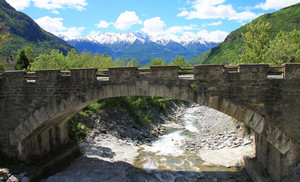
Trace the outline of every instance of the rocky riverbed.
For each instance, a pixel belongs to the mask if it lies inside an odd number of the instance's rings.
[[[75,160],[66,170],[48,178],[42,181],[134,181],[242,181],[251,181],[245,172],[241,168],[243,155],[253,155],[253,140],[251,136],[242,137],[243,133],[236,129],[236,125],[230,117],[209,108],[197,105],[190,105],[189,107],[177,108],[173,115],[168,118],[163,116],[159,117],[160,123],[150,131],[144,131],[134,127],[128,122],[130,118],[118,122],[124,122],[125,127],[117,127],[113,124],[102,123],[103,116],[93,116],[97,127],[95,127],[86,141],[80,144],[81,149],[84,155]]]

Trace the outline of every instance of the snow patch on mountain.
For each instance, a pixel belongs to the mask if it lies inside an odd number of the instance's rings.
[[[72,40],[81,41],[88,41],[100,44],[106,45],[110,45],[118,43],[125,43],[132,44],[135,42],[143,43],[148,42],[153,42],[160,45],[164,45],[164,46],[171,42],[175,42],[180,44],[185,47],[186,46],[192,43],[199,43],[205,45],[212,43],[217,43],[219,42],[207,41],[206,41],[202,38],[188,34],[181,37],[174,35],[164,35],[148,34],[144,32],[140,31],[141,32],[131,33],[114,33],[110,32],[108,33],[104,33],[92,34],[84,37],[80,37]]]

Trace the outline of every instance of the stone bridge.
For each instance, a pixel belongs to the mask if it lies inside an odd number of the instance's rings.
[[[240,65],[236,67],[227,67],[223,65],[199,65],[192,68],[180,68],[176,66],[153,66],[148,69],[139,69],[135,67],[127,67],[109,68],[107,72],[100,72],[95,69],[72,69],[69,73],[57,70],[42,70],[31,73],[22,71],[3,72],[0,76],[0,153],[25,161],[42,157],[68,143],[68,127],[67,123],[74,115],[93,102],[110,97],[133,96],[153,96],[173,98],[193,102],[213,108],[245,123],[256,132],[256,152],[255,165],[261,165],[275,181],[299,179],[300,157],[300,64],[286,64],[281,67],[273,67],[263,64],[256,65]],[[249,174],[256,182],[255,177],[260,175],[254,170],[248,169]]]

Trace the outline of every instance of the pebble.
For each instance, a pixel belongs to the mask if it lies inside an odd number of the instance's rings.
[[[238,148],[236,147],[252,144],[253,140],[250,138],[251,139],[243,138],[237,138],[236,133],[237,132],[231,131],[231,132],[227,132],[221,133],[214,135],[209,135],[201,133],[194,133],[194,138],[193,136],[191,140],[184,142],[186,143],[185,150],[190,152],[194,152],[201,149],[208,150],[219,150],[225,148]]]

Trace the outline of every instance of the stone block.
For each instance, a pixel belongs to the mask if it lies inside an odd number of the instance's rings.
[[[281,174],[281,154],[274,146],[270,145],[268,145],[267,163],[267,171],[272,178],[275,182],[280,182],[282,177]]]
[[[199,93],[198,91],[197,96],[197,98],[196,103],[202,105],[204,105],[206,97],[205,97],[203,93]]]
[[[151,79],[156,80],[174,80],[178,79],[179,75],[179,67],[177,66],[150,66],[151,75]]]
[[[299,79],[300,77],[300,64],[298,63],[288,63],[290,64],[286,64],[282,65],[284,66],[284,78],[287,79]]]
[[[24,77],[26,72],[24,71],[20,71],[14,70],[16,71],[7,71],[2,73],[2,82],[5,87],[15,87],[15,86],[19,87],[23,86],[25,82],[25,78]]]
[[[219,110],[219,96],[210,96],[209,98],[209,102],[208,106],[213,109],[218,110]]]
[[[137,95],[136,92],[136,83],[129,83],[128,86],[128,96],[136,96]]]
[[[113,92],[113,96],[116,97],[120,97],[121,95],[121,90],[119,85],[112,85]]]
[[[38,84],[49,85],[56,84],[59,80],[60,75],[61,77],[60,73],[60,70],[39,70],[35,71],[36,79],[36,83]]]
[[[254,128],[251,129],[254,129],[257,133],[261,134],[259,133],[263,133],[261,132],[263,131],[266,124],[266,120],[263,118],[261,119],[260,120]]]
[[[249,120],[251,121],[246,124],[253,129],[258,133],[259,133],[259,132],[255,130],[256,126],[262,121],[263,117],[257,113],[254,113],[254,114],[251,120]],[[264,133],[263,136],[265,136]]]
[[[246,108],[242,106],[238,106],[237,110],[234,116],[233,117],[240,121],[242,120],[244,115],[246,111]]]
[[[136,92],[138,96],[148,96],[149,94],[149,81],[136,81]]]
[[[229,107],[226,113],[228,115],[232,117],[234,116],[237,110],[238,106],[231,102]]]
[[[229,105],[230,107],[230,102],[225,99],[222,99],[221,108],[220,107],[220,112],[227,113],[228,111]]]
[[[273,144],[282,154],[286,154],[286,152],[287,152],[296,144],[293,144],[293,142],[287,134],[283,133],[283,134],[279,136],[275,142]]]
[[[134,80],[138,78],[138,68],[136,67],[116,67],[112,68],[108,68],[109,74],[109,81],[112,83],[116,83],[129,82],[130,80]]]
[[[96,68],[85,68],[83,69],[71,69],[71,82],[81,84],[86,84],[91,82],[95,82],[97,80],[96,73],[98,69]]]
[[[251,121],[253,116],[254,116],[254,111],[250,110],[251,109],[246,109],[245,113],[243,117],[242,122],[246,123],[247,124]]]
[[[42,123],[49,119],[49,117],[47,113],[48,112],[46,112],[44,107],[41,108],[33,113],[33,115],[37,121],[38,121],[39,125],[44,124]]]
[[[180,94],[181,96],[180,92],[180,88],[178,86],[174,86],[176,87],[173,87],[172,92],[172,98],[179,99],[180,99]]]
[[[105,95],[106,93],[106,98],[109,98],[114,97],[113,93],[113,89],[111,85],[106,85],[105,87],[104,85]]]
[[[204,82],[219,81],[223,81],[224,77],[224,65],[197,65],[195,66],[194,67],[194,79],[200,81]]]
[[[269,66],[268,64],[240,64],[239,66],[238,64],[239,79],[242,80],[266,80],[267,78]]]
[[[128,85],[120,85],[120,96],[128,96],[129,94]]]
[[[165,87],[164,92],[164,97],[169,98],[173,97],[172,96],[172,87],[167,85],[163,86]]]
[[[150,84],[149,87],[149,96],[157,96],[157,87],[159,87],[155,84]]]

